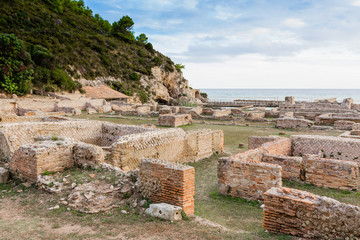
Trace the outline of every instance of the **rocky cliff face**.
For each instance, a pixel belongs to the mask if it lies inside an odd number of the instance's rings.
[[[183,97],[187,97],[189,102],[196,102],[195,97],[192,90],[188,87],[188,81],[184,78],[182,73],[177,71],[171,72],[167,72],[161,67],[154,67],[150,70],[152,70],[152,77],[144,76],[142,77],[141,82],[144,87],[150,86],[150,92],[156,94],[152,96],[153,100],[163,102],[170,102]]]

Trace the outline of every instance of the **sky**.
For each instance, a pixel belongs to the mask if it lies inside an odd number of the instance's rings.
[[[118,20],[125,15],[129,15],[135,22],[134,27],[135,35],[145,33],[156,50],[171,58],[176,63],[185,64],[184,76],[193,88],[305,88],[360,89],[360,0],[213,0],[94,0],[85,0],[85,4],[111,23]]]

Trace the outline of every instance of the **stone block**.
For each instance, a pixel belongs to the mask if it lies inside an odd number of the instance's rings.
[[[165,203],[160,203],[156,204],[151,204],[149,208],[147,209],[146,209],[145,213],[153,217],[155,217],[171,221],[182,220],[182,218],[181,214],[182,208],[177,206],[172,205]]]
[[[86,109],[87,113],[89,114],[93,114],[97,113],[97,110],[94,108],[90,107]]]
[[[9,176],[9,171],[7,169],[0,167],[0,184],[6,184],[8,180]]]
[[[142,115],[147,115],[149,114],[151,109],[150,106],[140,106],[136,108],[137,114]]]

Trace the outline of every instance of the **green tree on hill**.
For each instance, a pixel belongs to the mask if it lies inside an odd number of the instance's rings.
[[[30,54],[26,52],[22,42],[12,34],[0,34],[0,84],[2,89],[6,92],[11,93],[15,93],[19,95],[23,95],[30,92],[31,83],[33,72]]]
[[[131,17],[127,16],[123,16],[118,22],[114,22],[112,26],[112,34],[117,37],[119,37],[128,42],[132,42],[136,39],[135,38],[133,34],[133,27],[134,23]]]
[[[146,44],[148,43],[148,37],[143,33],[140,34],[140,35],[136,37],[136,40],[139,42]]]

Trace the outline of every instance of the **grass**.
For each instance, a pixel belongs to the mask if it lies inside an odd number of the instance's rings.
[[[65,196],[45,193],[34,186],[26,187],[19,182],[12,182],[6,185],[0,185],[0,232],[2,232],[0,239],[123,239],[240,239],[294,239],[289,236],[266,233],[262,227],[262,210],[258,202],[217,194],[217,162],[218,158],[225,155],[213,155],[212,157],[193,163],[188,163],[195,168],[196,176],[195,214],[200,217],[218,223],[231,231],[226,231],[198,224],[191,218],[187,221],[175,222],[173,223],[145,216],[127,206],[123,206],[105,213],[85,214],[70,210],[63,206],[56,210],[51,211],[47,210],[57,204],[60,198]],[[309,134],[340,135],[339,131],[305,131],[281,130],[274,128],[274,124],[244,122],[244,126],[233,126],[217,125],[216,120],[205,125],[196,120],[194,124],[182,127],[185,131],[202,128],[219,129],[223,130],[225,135],[225,151],[232,154],[247,150],[247,136],[258,135],[277,135],[282,131],[288,136],[295,134]],[[359,193],[355,192],[319,188],[312,185],[285,181],[284,186],[295,188],[330,197],[343,202],[360,206]],[[108,172],[101,170],[88,169],[84,170],[73,168],[55,176],[61,180],[64,175],[71,182],[81,183],[103,178],[110,183],[117,181]],[[134,119],[104,118],[99,118],[100,114],[88,115],[84,114],[76,118],[86,118],[125,124],[156,124],[155,118]],[[10,219],[1,218],[8,208]],[[239,142],[246,145],[242,148],[238,147]],[[123,214],[120,210],[126,210],[129,214]],[[95,174],[95,177],[90,177],[89,174]]]

